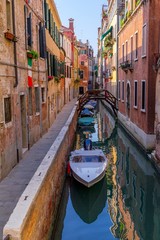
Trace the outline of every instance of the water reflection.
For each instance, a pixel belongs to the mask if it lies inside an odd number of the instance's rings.
[[[147,157],[132,140],[131,141],[121,128],[118,128],[118,151],[117,174],[117,192],[119,211],[118,215],[119,215],[124,226],[125,230],[125,239],[133,239],[156,240],[160,240],[160,217],[159,213],[160,205],[160,183],[156,171]]]
[[[120,125],[116,125],[113,118],[104,107],[103,104],[99,104],[99,111],[97,115],[96,123],[90,132],[92,138],[93,146],[102,149],[105,153],[109,161],[107,168],[106,175],[102,182],[90,189],[84,187],[74,180],[68,185],[67,190],[68,201],[66,205],[62,204],[62,214],[58,223],[61,227],[58,234],[59,238],[51,238],[58,240],[74,240],[78,239],[89,240],[109,240],[113,239],[134,240],[160,240],[160,178],[147,156],[134,141],[130,139]],[[75,148],[82,148],[85,135],[85,131],[89,131],[88,127],[87,129],[77,129]]]
[[[70,186],[70,189],[72,204],[76,212],[85,223],[91,223],[95,221],[100,213],[101,213],[105,206],[107,197],[107,185],[106,178],[103,178],[102,180],[90,188],[87,188],[73,179],[73,180]]]

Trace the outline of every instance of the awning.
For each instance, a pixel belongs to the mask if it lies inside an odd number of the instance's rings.
[[[103,40],[105,36],[106,36],[110,33],[112,32],[113,26],[112,26],[102,35],[101,40]]]

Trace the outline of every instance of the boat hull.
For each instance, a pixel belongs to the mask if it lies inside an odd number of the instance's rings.
[[[80,150],[76,150],[73,152],[71,154],[69,163],[71,171],[72,176],[79,182],[87,187],[91,187],[92,186],[101,180],[105,175],[108,159],[107,159],[102,150],[97,149],[95,150],[86,150],[82,149]]]
[[[88,182],[86,181],[75,173],[76,172],[72,171],[72,175],[76,181],[77,181],[85,186],[89,188],[96,184],[97,183],[104,178],[105,174],[105,172],[104,170],[101,174],[91,181]]]

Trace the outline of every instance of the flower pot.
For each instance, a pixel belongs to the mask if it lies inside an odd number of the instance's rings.
[[[33,55],[29,52],[27,52],[27,57],[32,59],[33,57]]]
[[[15,37],[14,34],[13,34],[10,32],[5,32],[4,34],[6,39],[9,39],[7,40],[13,41]]]

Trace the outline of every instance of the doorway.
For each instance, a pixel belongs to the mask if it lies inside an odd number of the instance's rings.
[[[23,153],[28,149],[27,146],[27,128],[26,113],[26,108],[25,99],[25,95],[21,95],[20,97],[20,101],[21,115],[21,126],[22,142],[22,153]]]

